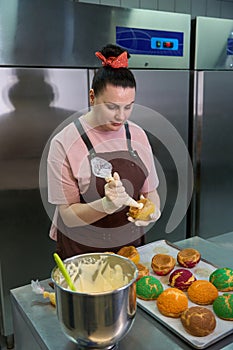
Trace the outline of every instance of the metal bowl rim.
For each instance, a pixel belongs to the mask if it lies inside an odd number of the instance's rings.
[[[131,260],[126,257],[120,255],[108,253],[87,253],[73,256],[62,261],[65,263],[70,262],[68,261],[73,260],[78,257],[79,258],[95,255],[101,255],[116,256],[123,260],[124,260],[131,264],[135,269],[134,277],[130,280],[130,282],[117,289],[103,292],[99,293],[100,292],[92,292],[86,293],[88,292],[73,291],[69,289],[63,287],[58,284],[53,277],[55,271],[60,268],[56,266],[52,269],[51,274],[51,278],[53,283],[60,289],[66,292],[77,295],[77,294],[91,296],[102,296],[110,294],[115,294],[127,288],[135,282],[138,276],[138,270],[136,264]]]

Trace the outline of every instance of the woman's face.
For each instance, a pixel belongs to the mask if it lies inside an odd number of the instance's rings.
[[[132,111],[135,98],[135,88],[129,88],[131,87],[124,88],[120,86],[115,86],[107,83],[105,90],[96,97],[93,90],[90,91],[90,96],[91,104],[94,108],[92,110],[94,114],[96,128],[103,131],[115,131],[119,130],[126,120],[129,118]]]

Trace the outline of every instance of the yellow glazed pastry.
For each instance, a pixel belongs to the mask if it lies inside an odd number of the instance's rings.
[[[56,306],[56,302],[55,293],[53,292],[49,292],[45,291],[43,292],[43,296],[46,300],[46,298],[49,298],[50,302],[53,306]]]
[[[132,217],[133,219],[145,221],[150,220],[150,214],[153,214],[155,210],[155,206],[153,202],[149,199],[147,198],[143,198],[137,201],[139,203],[143,203],[143,207],[140,209],[135,207],[131,207],[130,206],[128,215]]]
[[[138,250],[133,246],[123,246],[117,253],[117,254],[127,258],[131,260],[136,264],[138,264],[140,260],[140,256]]]

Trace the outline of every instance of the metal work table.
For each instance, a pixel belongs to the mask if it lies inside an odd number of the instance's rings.
[[[32,292],[30,284],[11,290],[11,294],[14,324],[15,346],[16,350],[24,350],[28,349],[39,350],[77,350],[78,348],[76,344],[66,338],[61,329],[56,314],[56,310],[45,300],[39,297]],[[171,349],[175,350],[182,349],[193,349],[193,348],[145,312],[138,307],[136,317],[133,325],[130,331],[120,342],[118,348],[120,350],[163,350]],[[222,248],[218,245],[198,237],[194,237],[189,239],[181,241],[175,243],[178,247],[183,248],[190,247],[198,249],[204,258],[217,265],[222,266],[224,260],[224,265],[233,268],[233,262],[232,258],[233,254],[232,248]],[[233,334],[207,348],[213,350],[221,349],[228,350],[233,350]],[[48,279],[40,283],[49,291]]]

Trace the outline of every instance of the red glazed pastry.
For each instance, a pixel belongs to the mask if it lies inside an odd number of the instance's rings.
[[[155,254],[152,259],[151,266],[155,274],[162,276],[166,275],[172,271],[176,263],[176,259],[169,255],[165,254]]]
[[[186,248],[178,252],[177,256],[177,260],[180,266],[188,268],[192,268],[199,262],[201,258],[201,254],[195,249],[190,248]]]
[[[181,290],[187,290],[190,285],[196,280],[195,276],[189,270],[185,269],[175,269],[177,270],[173,271],[169,277],[169,285],[170,283],[171,287],[175,287]]]

